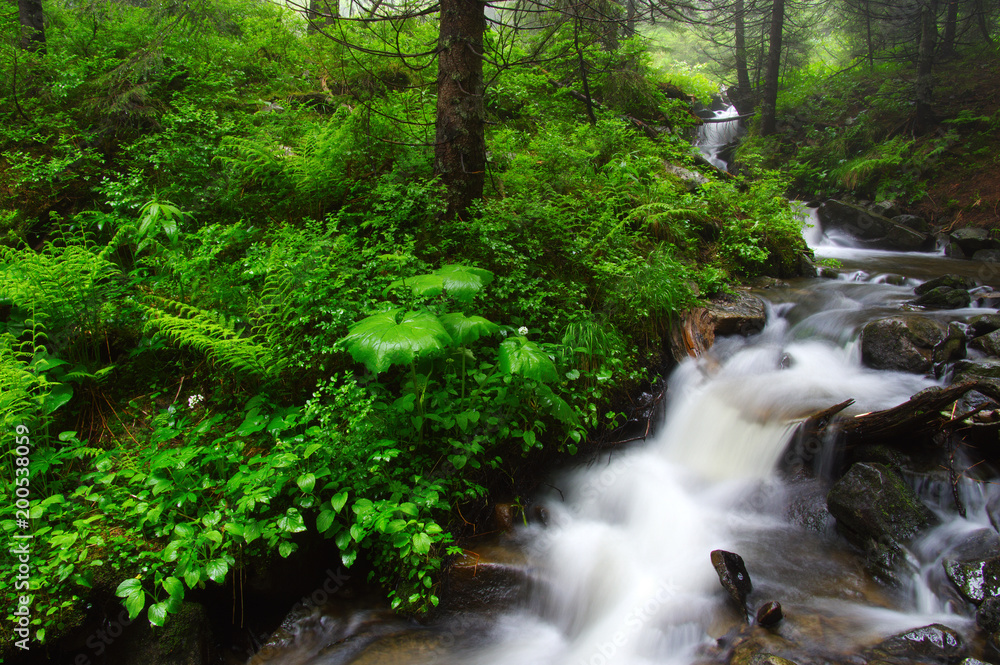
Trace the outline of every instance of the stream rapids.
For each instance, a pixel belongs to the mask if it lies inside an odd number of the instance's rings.
[[[963,477],[958,488],[969,510],[960,518],[933,477],[916,488],[942,523],[911,548],[912,569],[899,589],[880,586],[863,571],[858,554],[837,534],[825,503],[832,449],[821,441],[790,449],[788,440],[802,417],[852,398],[849,414],[892,408],[939,381],[921,375],[868,369],[861,362],[857,336],[864,323],[898,311],[920,282],[945,272],[975,275],[982,265],[932,254],[898,253],[853,248],[811,229],[806,236],[818,256],[841,261],[837,279],[801,278],[756,292],[769,303],[765,330],[750,337],[721,338],[706,356],[681,363],[669,378],[667,414],[652,439],[612,452],[551,479],[552,494],[536,498],[547,520],[516,529],[499,546],[515,554],[516,566],[528,582],[521,600],[505,607],[446,612],[429,626],[377,623],[385,630],[347,629],[349,622],[365,626],[363,611],[331,613],[316,607],[306,617],[286,622],[283,636],[249,662],[288,665],[399,663],[499,665],[639,665],[726,662],[726,645],[744,624],[710,563],[710,551],[721,549],[740,553],[755,585],[748,602],[753,609],[768,601],[780,601],[786,618],[774,632],[799,646],[797,662],[857,662],[861,650],[903,630],[939,623],[971,637],[976,620],[941,575],[941,548],[963,535],[990,525],[986,510],[995,486]],[[953,320],[995,310],[968,309],[941,313]],[[779,469],[808,468],[811,473],[791,475]]]

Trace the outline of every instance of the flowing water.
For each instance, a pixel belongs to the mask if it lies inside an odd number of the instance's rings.
[[[820,442],[789,448],[789,439],[800,418],[848,399],[856,400],[849,412],[860,413],[892,407],[936,381],[912,374],[866,369],[860,362],[857,339],[860,325],[898,309],[923,279],[947,272],[974,272],[982,266],[928,254],[905,254],[851,248],[813,232],[810,238],[818,256],[836,257],[843,265],[838,279],[801,278],[760,292],[769,304],[768,323],[760,335],[720,339],[706,356],[682,363],[669,378],[668,411],[654,438],[634,447],[605,454],[597,461],[552,479],[553,494],[538,498],[547,513],[547,522],[519,529],[512,541],[525,553],[531,590],[525,603],[505,611],[450,615],[434,626],[409,630],[411,639],[380,657],[334,650],[307,657],[292,644],[258,663],[470,663],[484,665],[632,665],[718,662],[726,656],[719,640],[743,623],[719,583],[708,556],[715,548],[741,553],[753,581],[752,607],[773,599],[782,603],[786,617],[779,632],[814,661],[836,661],[899,631],[938,622],[968,634],[974,626],[968,612],[940,575],[942,549],[978,528],[988,527],[989,486],[968,481],[961,485],[970,512],[964,520],[953,513],[944,484],[930,475],[921,488],[944,524],[912,548],[913,572],[901,589],[888,590],[869,580],[857,556],[836,534],[825,508],[824,466],[833,464]],[[959,319],[985,310],[948,311],[948,318]],[[817,472],[792,476],[777,469],[804,468]]]
[[[740,129],[737,109],[731,105],[725,109],[714,112],[714,119],[718,122],[707,122],[699,126],[695,145],[703,154],[707,161],[723,171],[728,171],[728,163],[720,157],[720,153],[728,146],[732,145],[739,137]],[[727,118],[733,118],[727,121],[721,121]]]

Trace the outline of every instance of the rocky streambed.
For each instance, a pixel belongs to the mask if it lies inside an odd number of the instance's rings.
[[[767,282],[692,313],[670,336],[675,355],[683,360],[669,381],[667,415],[652,437],[610,449],[550,479],[551,493],[533,498],[523,525],[508,506],[497,507],[496,533],[470,542],[451,570],[440,613],[423,626],[368,609],[298,608],[252,663],[477,663],[493,665],[700,663],[1000,663],[1000,499],[995,462],[1000,443],[1000,317],[995,310],[1000,274],[982,247],[959,234],[933,236],[915,220],[832,203],[819,208],[812,240],[818,258],[827,259],[813,277]],[[853,217],[851,224],[831,221],[833,208]]]

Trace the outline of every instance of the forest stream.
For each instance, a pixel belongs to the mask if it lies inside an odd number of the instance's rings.
[[[941,381],[914,373],[873,370],[862,365],[858,337],[864,323],[903,310],[918,283],[944,273],[984,277],[984,264],[927,253],[900,253],[851,247],[849,239],[824,236],[814,225],[806,234],[817,256],[839,260],[836,278],[801,278],[757,291],[767,302],[767,325],[759,334],[721,338],[705,356],[682,363],[669,378],[667,415],[652,438],[627,449],[616,449],[551,479],[551,494],[535,498],[539,519],[507,536],[499,546],[524,560],[510,565],[523,573],[523,595],[504,609],[447,611],[431,626],[386,623],[368,611],[334,615],[315,609],[294,615],[254,663],[473,663],[485,665],[590,665],[740,661],[738,643],[756,639],[756,651],[779,653],[796,662],[856,662],[865,649],[904,631],[940,623],[973,645],[977,631],[973,607],[962,600],[943,573],[942,558],[949,548],[990,526],[988,506],[997,486],[961,475],[957,489],[967,511],[964,518],[957,515],[946,475],[932,469],[906,477],[939,523],[911,542],[896,585],[878,584],[864,569],[859,555],[837,532],[825,503],[838,453],[828,441],[790,447],[790,439],[802,417],[853,398],[847,416],[886,409]],[[748,618],[766,601],[779,601],[785,618],[773,628],[749,627],[721,585],[709,555],[719,549],[741,554],[752,581]],[[961,322],[989,311],[972,306],[921,314]],[[937,638],[946,649],[952,632]]]

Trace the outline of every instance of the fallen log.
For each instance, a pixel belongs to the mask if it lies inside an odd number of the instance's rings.
[[[845,437],[848,446],[862,439],[901,437],[919,432],[928,433],[939,431],[947,426],[967,419],[989,407],[985,405],[959,415],[944,415],[942,411],[970,391],[979,392],[1000,404],[1000,387],[992,383],[983,381],[965,381],[941,389],[922,391],[902,404],[889,409],[847,417],[835,417],[815,431],[817,435],[832,428]],[[830,408],[840,411],[847,405],[838,405]],[[823,412],[805,421],[813,420]]]

